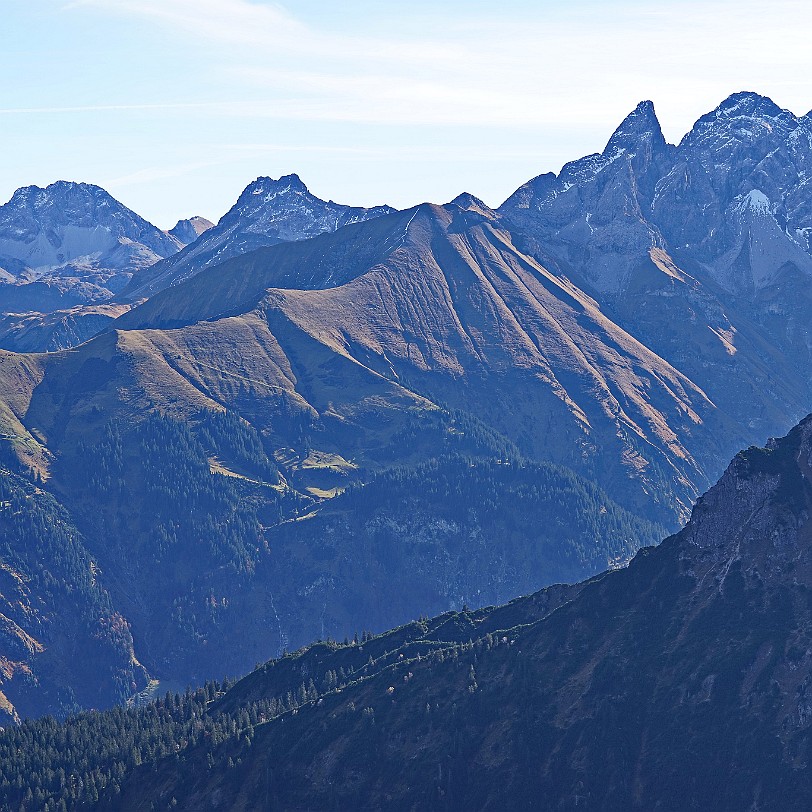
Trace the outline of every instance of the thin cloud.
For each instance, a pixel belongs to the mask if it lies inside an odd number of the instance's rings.
[[[569,4],[512,0],[497,4],[417,1],[412,4],[262,2],[249,0],[48,0],[42,4],[65,10],[40,33],[29,24],[19,46],[34,52],[60,24],[68,33],[55,77],[53,47],[43,56],[42,82],[31,76],[10,88],[1,115],[22,117],[3,130],[10,146],[37,157],[28,163],[59,174],[103,171],[110,176],[138,169],[123,178],[146,208],[168,206],[171,198],[194,195],[208,201],[224,185],[229,171],[200,169],[201,183],[172,184],[173,164],[203,158],[230,163],[240,173],[302,171],[344,186],[351,196],[388,197],[394,188],[421,199],[453,184],[495,200],[527,178],[603,147],[615,126],[643,98],[653,99],[668,141],[678,142],[695,120],[735,90],[754,90],[801,115],[811,106],[807,79],[812,62],[806,41],[812,22],[812,5],[791,0],[774,0],[767,15],[756,0],[617,0],[573,0]],[[64,115],[65,127],[45,128],[33,117],[46,114]],[[70,44],[89,36],[96,43],[85,61]],[[28,182],[15,165],[2,174]],[[153,203],[148,189],[163,189]],[[244,140],[248,147],[222,143]]]
[[[192,103],[176,102],[168,103],[128,104],[111,104],[64,106],[53,106],[14,108],[0,108],[0,115],[56,114],[71,113],[121,111],[137,111],[206,108],[214,108],[223,106],[222,103],[212,102]]]
[[[417,146],[399,147],[398,152],[399,159],[418,159],[422,161],[434,161],[445,162],[449,160],[459,161],[510,160],[518,158],[538,158],[548,155],[550,151],[538,149],[508,149],[498,146],[485,146],[475,149],[461,149],[453,144],[429,146]],[[370,159],[390,161],[392,157],[391,149],[383,146],[357,147],[318,145],[302,145],[267,143],[236,143],[219,145],[220,149],[242,154],[261,155],[267,153],[277,154],[294,153],[351,155]],[[566,153],[562,153],[563,158],[569,157]]]
[[[215,101],[197,106],[214,114],[296,121],[326,121],[418,126],[550,127],[565,122],[571,129],[617,118],[619,110],[630,110],[643,98],[654,98],[668,135],[677,140],[690,126],[697,111],[715,104],[733,89],[769,90],[784,72],[799,72],[808,61],[804,39],[812,14],[797,2],[777,2],[766,19],[755,2],[724,0],[657,5],[634,0],[613,3],[529,4],[509,2],[495,11],[475,10],[465,15],[444,6],[418,9],[422,25],[406,26],[400,35],[396,25],[381,25],[384,11],[359,12],[348,5],[343,30],[320,29],[318,21],[306,25],[288,6],[244,0],[76,0],[64,8],[81,9],[164,25],[196,51],[200,68],[216,85],[230,79],[233,104]],[[254,90],[273,98],[258,101],[248,98]],[[786,46],[777,50],[764,45],[781,41]],[[691,42],[689,59],[684,43]]]
[[[228,162],[223,160],[208,160],[180,165],[174,165],[167,167],[149,167],[138,170],[119,177],[112,178],[102,181],[101,185],[109,189],[115,189],[152,182],[169,178],[179,177]]]
[[[75,0],[63,6],[66,10],[92,8],[120,15],[134,16],[164,23],[191,35],[202,36],[219,41],[240,44],[253,43],[271,40],[284,40],[302,33],[303,27],[289,14],[275,4],[261,4],[237,0]]]
[[[196,41],[202,37],[210,42],[241,47],[247,45],[259,46],[260,50],[239,52],[240,57],[246,61],[278,56],[288,58],[292,55],[321,60],[337,60],[346,65],[362,62],[396,63],[413,67],[421,62],[450,67],[473,55],[464,43],[456,43],[445,36],[421,36],[418,40],[395,36],[357,36],[321,30],[307,25],[279,4],[250,2],[246,0],[74,0],[64,6],[64,10],[94,9],[113,15],[134,17],[165,24],[176,34]]]

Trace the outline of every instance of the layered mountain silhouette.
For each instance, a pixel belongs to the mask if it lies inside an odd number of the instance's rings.
[[[274,340],[272,368],[244,373],[248,379],[272,384],[274,399],[286,391],[291,403],[304,401],[317,415],[353,413],[373,389],[388,388],[392,404],[404,397],[469,410],[533,456],[550,459],[596,477],[628,504],[660,503],[662,517],[688,507],[710,473],[702,464],[720,451],[715,444],[729,429],[702,391],[605,317],[595,301],[518,250],[492,213],[449,206],[425,205],[304,242],[283,244],[213,268],[155,296],[115,323],[124,332],[173,329],[174,346],[180,349],[181,335],[205,329],[211,349],[224,346],[238,323],[246,318]],[[693,456],[700,446],[709,457]],[[256,359],[260,352],[243,352]]]
[[[205,224],[177,225],[175,237],[154,231],[175,253],[136,270],[124,290],[102,302],[3,316],[0,337],[18,352],[0,353],[0,460],[7,471],[53,499],[94,578],[85,590],[102,609],[76,622],[88,641],[99,619],[116,616],[121,633],[101,656],[99,705],[118,701],[152,679],[170,687],[246,670],[267,656],[327,634],[340,639],[362,624],[376,632],[426,612],[496,603],[562,580],[574,582],[627,561],[639,547],[678,527],[736,449],[783,432],[809,410],[809,274],[803,188],[808,123],[753,94],[737,94],[699,121],[678,147],[665,143],[651,103],[642,103],[623,123],[604,150],[527,184],[495,211],[468,193],[443,206],[425,204],[403,211],[353,208],[315,199],[296,176],[256,180],[227,215],[180,251],[176,248]],[[14,641],[13,675],[0,684],[10,714],[69,713],[90,703],[73,673],[54,673],[35,645],[25,657]],[[101,194],[66,184],[66,202],[52,222],[91,223],[82,213]],[[15,237],[17,247],[77,243],[75,223],[47,237]],[[29,627],[13,621],[44,650],[57,650],[54,626]],[[49,562],[24,560],[14,553],[19,579],[44,579]],[[80,226],[109,236],[125,217],[119,213],[105,226]],[[478,494],[478,509],[461,510],[466,494]],[[517,504],[537,522],[511,520]],[[22,618],[17,604],[0,613]]]
[[[655,532],[633,514],[672,524],[703,474],[693,449],[676,442],[677,432],[713,442],[714,409],[700,391],[604,318],[594,303],[518,252],[487,216],[452,206],[420,208],[358,224],[311,240],[281,244],[213,268],[152,298],[120,319],[120,328],[66,352],[3,357],[3,390],[14,394],[2,419],[10,453],[37,471],[71,511],[118,610],[133,625],[135,655],[149,673],[173,684],[249,667],[265,652],[306,642],[323,629],[339,637],[364,622],[379,629],[423,611],[506,599],[515,592],[622,563]],[[487,480],[499,509],[484,516],[444,515],[447,501],[409,503],[410,494],[438,487],[434,468],[412,475],[412,488],[389,487],[396,500],[382,509],[381,495],[347,511],[341,498],[308,516],[289,512],[284,500],[320,500],[393,465],[415,465],[457,448],[460,452],[492,460],[497,468],[463,468],[454,478],[472,492]],[[262,440],[250,466],[230,447],[220,451],[198,428],[196,441],[178,420],[197,425],[202,409],[216,414],[225,408],[246,420]],[[526,458],[566,465],[603,482],[607,493],[587,496],[570,474],[522,466],[525,488],[536,482],[537,496],[522,497],[539,522],[509,530],[518,499],[501,473]],[[296,291],[273,287],[308,275],[313,289]],[[147,416],[155,410],[175,419],[155,427]],[[557,501],[544,501],[549,487],[561,492]],[[574,515],[585,529],[572,535]],[[4,692],[15,705],[14,684]],[[324,548],[323,537],[343,540]]]
[[[322,233],[335,231],[343,226],[393,212],[392,208],[384,205],[371,208],[354,207],[322,200],[313,195],[297,175],[291,174],[277,179],[260,177],[245,189],[235,204],[213,228],[207,229],[202,238],[169,261],[157,264],[133,280],[124,293],[127,300],[143,298],[192,276],[204,268],[259,248],[286,241],[302,240]]]
[[[231,687],[219,683],[138,711],[79,716],[58,727],[48,720],[0,735],[0,771],[15,804],[31,785],[44,789],[44,798],[119,810],[159,808],[386,809],[707,809],[803,809],[812,801],[809,761],[810,603],[812,552],[809,517],[812,506],[812,416],[779,440],[738,454],[718,483],[698,502],[686,527],[657,547],[642,550],[627,567],[572,586],[555,586],[497,608],[447,613],[415,621],[382,635],[322,642],[262,665]],[[61,770],[78,778],[70,784],[57,780]]]
[[[296,174],[278,179],[260,178],[250,184],[216,226],[199,215],[179,222],[170,230],[164,233],[135,214],[98,187],[88,184],[57,182],[44,189],[32,186],[19,190],[0,212],[0,346],[16,351],[50,351],[75,346],[103,331],[114,316],[152,293],[229,258],[284,241],[299,240],[394,211],[391,207],[381,206],[368,209],[343,205],[314,197]]]
[[[154,783],[159,797],[183,798],[178,807],[192,809],[205,798],[218,797],[224,809],[262,796],[288,810],[332,805],[338,808],[599,808],[603,809],[702,808],[804,808],[812,799],[808,767],[810,662],[808,640],[809,617],[812,420],[807,419],[783,440],[739,454],[718,484],[700,500],[687,527],[657,548],[641,551],[629,567],[575,587],[550,590],[495,610],[443,617],[402,629],[360,647],[315,648],[287,661],[271,663],[236,686],[214,707],[233,711],[256,697],[282,696],[301,675],[352,669],[345,683],[254,729],[250,744],[237,738],[220,750],[216,769],[203,769],[201,752],[190,754],[189,766],[168,786],[162,782],[176,770],[168,764]],[[143,770],[123,794],[122,809],[144,803]]]
[[[183,415],[204,407],[235,409],[262,431],[275,431],[279,445],[295,445],[295,439],[278,428],[280,415],[296,413],[316,422],[324,449],[369,465],[382,420],[403,419],[412,409],[430,410],[442,405],[475,413],[484,423],[517,443],[524,454],[560,463],[596,478],[622,503],[653,517],[673,521],[712,477],[715,461],[742,429],[729,424],[698,387],[606,318],[593,300],[519,251],[492,217],[454,206],[426,206],[353,226],[311,240],[281,244],[217,266],[163,292],[119,318],[116,331],[96,338],[73,352],[42,357],[9,357],[8,368],[31,363],[38,369],[17,418],[58,445],[74,432],[87,433],[95,422],[86,410],[102,397],[97,422],[117,417],[129,420],[151,407]],[[104,373],[87,378],[80,371],[104,358]],[[69,381],[84,379],[78,391]]]

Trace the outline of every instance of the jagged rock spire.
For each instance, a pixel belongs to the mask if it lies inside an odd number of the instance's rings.
[[[653,104],[649,99],[640,102],[635,108],[622,122],[609,140],[604,154],[615,152],[620,149],[635,153],[641,144],[648,143],[655,145],[665,145],[665,140]]]

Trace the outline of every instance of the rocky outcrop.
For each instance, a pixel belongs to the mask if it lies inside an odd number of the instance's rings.
[[[178,241],[184,246],[188,245],[196,240],[203,233],[215,225],[208,220],[199,216],[195,216],[191,218],[179,220],[177,224],[170,230],[167,233]]]
[[[261,176],[244,190],[235,204],[214,227],[205,231],[200,238],[171,260],[158,264],[134,278],[124,293],[125,298],[132,300],[148,296],[191,277],[204,268],[215,266],[229,259],[278,242],[303,240],[320,234],[332,232],[344,226],[393,212],[392,208],[384,205],[371,208],[354,207],[322,200],[313,195],[297,175],[293,174],[274,179]]]
[[[6,312],[23,309],[45,311],[56,307],[106,299],[123,288],[135,272],[177,252],[182,245],[175,238],[161,231],[111,197],[105,190],[91,184],[60,181],[43,188],[32,186],[18,189],[9,202],[0,208],[0,268],[4,270],[0,294],[0,308]]]
[[[612,136],[604,152],[566,165],[558,175],[544,175],[523,186],[497,210],[522,248],[593,295],[616,322],[701,387],[720,410],[763,437],[783,432],[809,410],[812,399],[808,371],[812,356],[808,325],[812,316],[812,255],[808,241],[812,129],[807,116],[799,118],[754,93],[737,93],[700,119],[676,147],[665,143],[651,103],[643,101]]]

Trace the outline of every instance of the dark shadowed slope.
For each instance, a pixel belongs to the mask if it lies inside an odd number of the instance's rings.
[[[641,551],[628,567],[574,586],[556,586],[498,608],[447,614],[411,623],[379,636],[319,643],[264,665],[226,691],[214,684],[200,694],[170,698],[151,709],[77,718],[63,727],[35,722],[0,736],[2,775],[10,789],[9,804],[18,804],[29,786],[38,786],[41,799],[96,800],[98,809],[130,810],[369,809],[518,809],[677,810],[806,809],[812,801],[809,698],[812,573],[812,421],[810,417],[779,441],[738,454],[718,484],[699,501],[686,528],[657,547]],[[61,787],[58,769],[83,779]],[[55,746],[70,739],[70,752]],[[33,771],[25,752],[37,758]]]
[[[269,460],[262,437],[232,413],[201,412],[185,423],[153,415],[133,425],[110,422],[61,455],[47,484],[72,511],[39,508],[57,503],[50,495],[10,474],[3,475],[21,489],[4,514],[19,530],[2,554],[20,588],[3,592],[2,613],[15,620],[0,643],[8,668],[2,682],[4,708],[21,716],[60,715],[81,707],[104,707],[142,687],[148,675],[170,686],[198,683],[223,672],[245,673],[259,660],[327,634],[340,638],[358,628],[385,629],[423,612],[482,605],[555,581],[579,578],[626,562],[642,544],[656,543],[663,530],[624,511],[597,487],[558,467],[518,461],[511,444],[465,416],[433,413],[412,420],[390,438],[389,458],[403,463],[320,505],[319,497],[363,473],[339,457],[310,452],[299,471],[289,460]],[[108,646],[85,639],[96,606],[114,616],[116,636]],[[33,640],[24,658],[18,641]]]
[[[304,674],[319,678],[355,656],[349,684],[255,729],[250,748],[244,737],[218,748],[213,770],[198,769],[196,753],[176,781],[160,770],[153,795],[137,779],[122,796],[121,809],[143,809],[148,799],[176,797],[182,810],[206,799],[217,808],[246,809],[261,801],[286,809],[327,808],[469,809],[528,808],[653,809],[801,809],[812,801],[807,687],[812,669],[809,645],[812,550],[808,511],[811,505],[812,421],[808,420],[776,445],[739,454],[719,483],[698,504],[687,528],[658,547],[641,552],[628,569],[604,575],[560,598],[554,591],[489,612],[447,618],[416,631],[357,652],[340,648],[328,656],[317,649],[270,665],[237,685],[218,706],[235,710],[251,697],[281,694]]]
[[[97,560],[88,552],[87,544],[63,506],[50,495],[4,468],[0,468],[0,675],[0,725],[48,712],[63,715],[91,707],[107,707],[121,702],[146,685],[148,675],[135,656],[130,624],[114,607],[109,593],[102,583]]]

